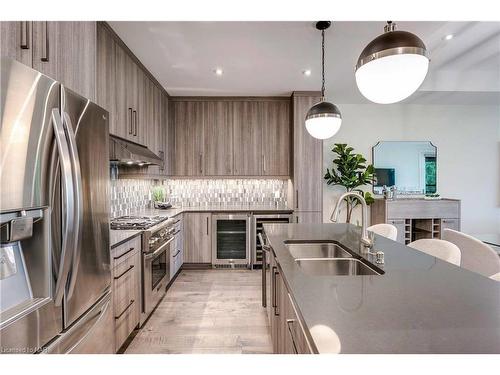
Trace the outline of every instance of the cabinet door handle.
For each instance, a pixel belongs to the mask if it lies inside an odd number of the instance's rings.
[[[209,234],[209,219],[207,215],[206,220],[206,233],[208,237]]]
[[[134,265],[131,265],[128,269],[123,272],[118,276],[114,277],[114,280],[118,280],[119,279],[129,272],[131,270],[134,268]]]
[[[134,247],[131,247],[131,248],[122,254],[117,257],[113,257],[114,260],[120,259],[121,258],[127,254],[134,250]]]
[[[129,130],[128,134],[131,135],[133,133],[133,129],[132,122],[133,112],[132,108],[129,107],[128,109],[129,117]]]
[[[294,337],[291,326],[295,321],[294,319],[288,319],[286,320],[288,332],[291,340],[294,353],[294,354],[298,354],[298,351]]]
[[[274,314],[275,316],[279,316],[279,312],[277,300],[277,281],[276,277],[279,273],[276,266],[273,266],[272,271],[272,278],[273,276],[272,283],[273,286],[272,291],[272,306],[274,309]]]
[[[203,168],[202,163],[203,163],[202,158],[203,157],[201,152],[199,155],[200,174],[204,173],[203,172]]]
[[[44,26],[42,29],[42,52],[41,61],[44,62],[49,62],[49,46],[48,25],[48,21],[44,21]]]
[[[115,316],[115,320],[117,320],[121,318],[121,316],[123,316],[128,309],[132,306],[135,301],[132,299],[125,309],[117,316]]]
[[[276,283],[276,268],[274,265],[271,269],[271,285],[273,286],[271,289],[271,305],[273,308],[276,307],[276,291],[275,287]]]
[[[299,206],[299,199],[298,188],[296,191],[296,207],[298,210]]]
[[[265,154],[262,155],[263,170],[264,174],[266,171],[266,161]]]
[[[20,48],[23,49],[28,49],[30,48],[29,39],[30,41],[29,34],[29,23],[31,22],[25,21],[21,21],[20,25],[21,27],[21,39]]]
[[[135,110],[133,111],[134,119],[134,134],[132,135],[137,136],[137,111]]]
[[[164,171],[165,159],[165,155],[164,151],[160,150],[158,152],[160,157],[163,161],[163,166],[158,169],[163,172]]]

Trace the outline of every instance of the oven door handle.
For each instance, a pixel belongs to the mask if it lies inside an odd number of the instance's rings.
[[[148,260],[155,257],[159,254],[165,251],[165,247],[171,243],[169,242],[172,242],[174,238],[173,237],[163,244],[156,250],[152,253],[147,253],[144,255],[144,259],[147,260]]]

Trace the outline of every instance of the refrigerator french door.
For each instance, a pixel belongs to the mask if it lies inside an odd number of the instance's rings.
[[[2,230],[2,257],[13,248],[20,254],[17,263],[15,257],[10,268],[15,274],[22,273],[27,277],[22,278],[30,291],[16,303],[5,301],[2,293],[0,331],[2,351],[21,352],[26,348],[35,348],[37,352],[73,353],[102,352],[113,353],[114,334],[110,300],[111,273],[110,269],[108,192],[109,177],[108,112],[90,101],[76,94],[50,78],[11,59],[1,58],[0,143],[0,184],[1,189],[0,210]],[[1,271],[0,278],[1,290],[14,275]],[[27,229],[19,234],[19,221],[23,222]],[[46,285],[45,290],[37,285]],[[31,215],[33,220],[24,218]]]

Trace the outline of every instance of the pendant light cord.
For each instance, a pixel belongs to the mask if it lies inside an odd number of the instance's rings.
[[[325,99],[325,68],[324,70],[325,63],[325,32],[326,31],[322,30],[322,90],[321,88],[322,101],[326,100]]]

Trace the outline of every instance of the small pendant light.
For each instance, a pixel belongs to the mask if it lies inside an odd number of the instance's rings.
[[[388,104],[398,102],[410,96],[420,87],[426,76],[429,64],[426,47],[420,38],[409,32],[396,30],[396,24],[388,20],[383,33],[369,43],[362,51],[357,61],[355,75],[357,85],[361,93],[370,101],[381,104]]]
[[[320,21],[316,23],[316,28],[321,31],[322,35],[322,78],[321,101],[310,108],[306,116],[305,125],[308,132],[312,137],[319,139],[326,139],[330,138],[337,133],[340,128],[342,120],[341,114],[337,106],[325,100],[325,72],[324,68],[325,62],[325,34],[325,30],[330,27],[331,23],[330,21]]]

